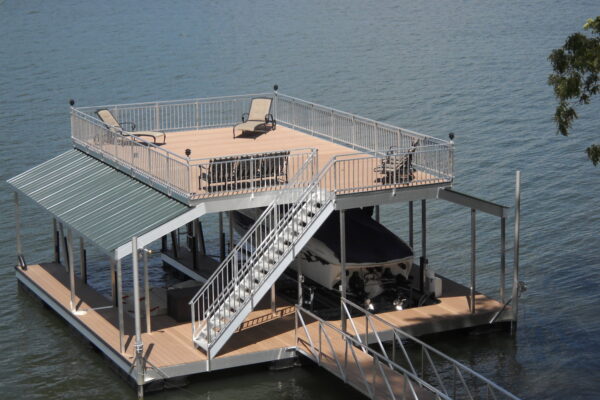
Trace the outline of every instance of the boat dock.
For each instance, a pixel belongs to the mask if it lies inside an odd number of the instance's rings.
[[[519,197],[517,192],[515,260],[511,286],[506,288],[506,230],[509,208],[452,190],[454,143],[403,129],[284,95],[275,90],[271,93],[218,98],[95,107],[71,107],[73,149],[9,180],[15,190],[17,259],[16,274],[19,284],[45,303],[113,362],[138,388],[139,398],[147,390],[179,377],[249,365],[293,359],[300,355],[317,363],[370,398],[458,398],[465,393],[503,398],[517,398],[497,385],[418,340],[416,336],[497,324],[515,325],[521,285],[518,280],[518,239]],[[303,273],[297,270],[297,299],[286,299],[276,294],[277,281],[332,212],[340,212],[341,277],[345,274],[346,210],[383,204],[408,203],[410,246],[414,235],[420,235],[421,248],[411,276],[415,291],[436,301],[421,306],[374,313],[347,299],[347,279],[340,279],[340,314],[335,318],[323,318],[305,307],[302,289]],[[427,279],[427,201],[447,201],[468,208],[471,218],[470,287],[455,283],[438,267],[434,278]],[[500,218],[500,260],[498,296],[477,292],[476,235],[477,211]],[[24,255],[20,230],[20,198],[30,198],[53,216],[54,259],[29,264]],[[153,316],[148,276],[150,245],[160,240],[162,261],[195,282],[191,288],[167,291],[168,310]],[[106,254],[112,296],[108,298],[88,284],[86,248],[89,244]],[[224,214],[247,208],[265,208],[248,233],[235,237],[230,221],[229,234],[225,233]],[[269,103],[269,116],[259,131],[245,132],[233,129],[257,98]],[[204,242],[203,215],[219,213],[220,256],[208,257]],[[127,309],[123,273],[132,274],[131,309]],[[108,110],[122,127],[100,120],[98,110]],[[415,223],[416,208],[421,211],[419,226]],[[126,122],[136,127],[125,131]]]

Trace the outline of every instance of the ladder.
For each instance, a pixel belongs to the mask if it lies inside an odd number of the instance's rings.
[[[332,189],[334,160],[333,159],[307,184],[298,182],[297,176],[302,175],[304,171],[299,171],[260,216],[191,301],[193,340],[196,346],[205,351],[209,359],[214,358],[219,351],[254,308],[334,210],[333,194]],[[316,163],[316,154],[313,159],[309,158],[301,169],[314,167]]]

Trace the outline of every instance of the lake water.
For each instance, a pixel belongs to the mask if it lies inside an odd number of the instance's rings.
[[[5,180],[70,148],[68,98],[76,99],[78,106],[213,96],[268,91],[276,82],[284,93],[443,138],[451,131],[456,134],[455,189],[511,206],[514,200],[514,173],[518,168],[523,174],[521,277],[530,289],[522,296],[518,334],[446,335],[430,342],[526,399],[600,398],[600,170],[587,161],[583,149],[599,137],[600,97],[581,109],[570,138],[556,136],[551,117],[556,103],[546,81],[550,68],[546,55],[598,12],[598,1],[501,2],[497,1],[254,1],[94,2],[0,1],[0,223],[0,292],[2,296],[0,311],[0,388],[3,398],[49,398],[80,399],[135,398],[135,394],[97,353],[79,341],[67,325],[17,289],[14,273],[14,222],[12,194]],[[260,367],[202,378],[183,389],[158,393],[154,399],[340,399],[358,396],[319,368],[297,368],[276,373]],[[431,203],[429,233],[430,265],[439,272],[467,284],[469,267],[469,211],[440,201]],[[482,215],[478,220],[479,260],[478,289],[496,294],[499,265],[499,221]],[[50,260],[50,216],[27,201],[23,209],[26,260],[30,262]],[[384,206],[381,218],[393,231],[406,235],[407,206]],[[106,291],[108,273],[103,259],[92,259],[92,283]],[[164,280],[162,270],[155,268],[152,281]],[[207,245],[216,252],[216,237],[213,233]],[[214,218],[209,216],[205,225],[214,228]]]

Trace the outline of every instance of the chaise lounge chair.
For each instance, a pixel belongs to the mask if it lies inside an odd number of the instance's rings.
[[[270,111],[272,103],[272,98],[254,98],[251,103],[249,112],[242,115],[242,123],[239,124],[233,127],[233,137],[235,140],[236,134],[236,130],[244,132],[249,132],[261,134],[276,129],[276,122]]]
[[[119,122],[108,109],[101,109],[96,111],[97,115],[107,127],[107,128],[116,132],[117,133],[127,136],[128,134],[132,134],[136,136],[141,136],[152,137],[155,144],[157,143],[157,139],[162,138],[162,144],[166,144],[166,136],[165,132],[159,131],[135,131],[136,126],[134,122]],[[122,125],[131,125],[131,130],[129,131],[123,129]]]

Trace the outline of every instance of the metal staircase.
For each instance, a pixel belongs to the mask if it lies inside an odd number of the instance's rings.
[[[277,197],[266,209],[190,302],[192,315],[193,341],[208,354],[209,359],[214,357],[285,270],[314,234],[334,210],[333,195],[331,188],[333,159],[307,185],[295,177],[307,174],[302,169],[316,168],[316,155],[313,155]]]

